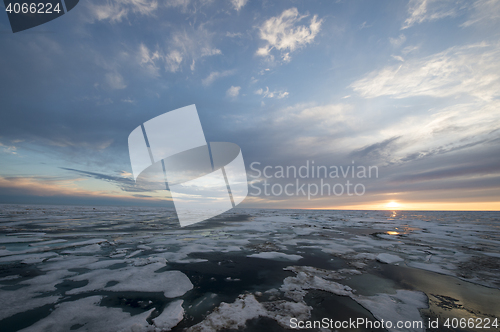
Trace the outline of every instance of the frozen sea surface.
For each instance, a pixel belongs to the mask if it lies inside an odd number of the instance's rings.
[[[319,320],[325,317],[334,321],[362,318],[373,321],[422,321],[423,327],[402,329],[408,331],[455,331],[442,326],[437,329],[427,326],[428,319],[439,319],[441,324],[448,318],[500,319],[500,212],[437,212],[278,210],[235,209],[213,219],[180,229],[174,210],[155,208],[0,205],[0,331],[217,331],[221,330],[258,331],[282,331],[290,328],[290,319]],[[362,326],[352,331],[370,331]],[[464,328],[457,331],[485,329]]]

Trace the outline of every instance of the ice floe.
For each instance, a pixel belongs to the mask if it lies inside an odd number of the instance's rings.
[[[388,264],[393,264],[399,262],[404,261],[402,258],[396,255],[385,253],[381,253],[376,256],[376,259],[380,262]]]
[[[57,305],[55,310],[47,317],[41,320],[29,327],[20,331],[25,332],[66,332],[72,330],[78,331],[107,332],[113,331],[122,332],[144,332],[153,330],[146,320],[154,309],[137,315],[132,316],[118,308],[110,308],[99,306],[102,296],[92,296],[78,300],[69,302],[63,302]]]
[[[184,300],[177,300],[170,303],[163,311],[160,315],[153,319],[154,324],[157,329],[161,331],[169,331],[179,323],[183,319],[184,311],[182,305]]]
[[[245,326],[248,320],[260,317],[267,317],[276,320],[283,328],[288,328],[290,320],[293,317],[300,319],[305,319],[310,317],[310,312],[312,308],[302,303],[298,303],[285,301],[261,302],[257,301],[254,295],[250,294],[246,294],[240,296],[234,303],[223,303],[211,313],[201,322],[187,329],[187,332],[209,332],[218,331],[224,329],[237,329]]]
[[[66,294],[77,294],[99,290],[113,291],[117,292],[122,291],[153,292],[163,292],[165,297],[172,298],[181,296],[194,287],[186,275],[179,271],[167,271],[159,273],[154,272],[166,266],[162,263],[157,262],[143,266],[131,268],[129,267],[111,270],[107,269],[94,270],[71,278],[69,280],[78,281],[88,280],[88,284],[82,287],[72,289]],[[118,282],[112,286],[106,287],[109,282]]]
[[[400,331],[401,329],[396,328],[396,322],[400,321],[405,322],[422,322],[423,327],[423,321],[420,315],[419,309],[423,309],[428,307],[427,302],[427,296],[421,292],[406,290],[397,290],[397,294],[381,294],[374,296],[353,296],[352,298],[372,313],[378,320],[390,321],[394,323],[392,328],[388,328],[389,331]],[[405,331],[414,332],[425,331],[425,328],[421,328],[413,326],[405,329]]]
[[[253,254],[246,256],[249,257],[254,258],[258,258],[274,260],[275,260],[296,261],[304,257],[301,257],[303,256],[292,254],[288,254],[277,252],[260,252],[262,253]]]

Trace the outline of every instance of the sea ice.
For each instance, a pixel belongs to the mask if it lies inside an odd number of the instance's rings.
[[[398,321],[409,322],[422,321],[420,314],[419,309],[428,308],[427,301],[427,296],[421,292],[405,290],[397,290],[397,294],[379,294],[375,296],[352,296],[350,297],[360,304],[372,313],[377,320],[391,321],[393,324],[393,328],[388,328],[388,332],[395,331],[402,331],[396,328],[396,322]],[[412,327],[410,328],[405,328],[405,331],[413,332],[425,331],[425,328]]]
[[[170,303],[163,311],[159,316],[153,319],[154,324],[159,331],[169,331],[179,323],[183,319],[184,311],[182,305],[184,300],[177,300]]]
[[[235,302],[229,304],[224,302],[211,313],[201,322],[187,329],[187,332],[209,332],[218,331],[224,329],[238,329],[244,327],[248,320],[260,317],[267,317],[276,320],[279,324],[285,328],[289,328],[290,319],[294,317],[300,320],[306,319],[310,317],[310,312],[312,308],[302,303],[289,302],[285,301],[264,302],[260,303],[256,299],[252,294],[241,295]]]
[[[60,297],[58,296],[37,297],[44,293],[54,291],[56,290],[55,285],[61,282],[62,279],[68,276],[74,275],[76,273],[64,270],[50,271],[49,273],[19,282],[20,285],[29,285],[15,290],[0,290],[0,303],[5,304],[0,312],[0,320],[11,316],[15,314],[30,310],[47,304],[55,303]]]
[[[49,316],[22,330],[22,332],[65,332],[69,331],[106,332],[114,331],[121,332],[144,332],[153,330],[146,320],[154,309],[152,309],[146,312],[133,316],[117,308],[110,308],[99,306],[102,296],[92,296],[70,302],[64,302],[56,305],[56,308]]]
[[[167,271],[160,273],[156,273],[155,271],[164,267],[165,265],[159,262],[139,267],[129,267],[111,270],[105,269],[94,270],[71,278],[70,279],[74,281],[78,281],[89,280],[88,284],[82,287],[73,289],[65,293],[68,294],[78,294],[97,290],[118,291],[158,292],[163,292],[166,298],[172,298],[181,296],[194,287],[186,275],[179,271]],[[107,283],[113,281],[118,283],[110,287],[106,287]]]
[[[326,280],[311,273],[305,272],[298,272],[295,277],[286,277],[280,289],[287,297],[299,302],[303,301],[303,297],[307,294],[306,290],[313,289],[321,290],[333,293],[334,294],[344,296],[350,296],[352,290],[349,286],[343,285],[333,281]]]
[[[281,253],[279,252],[260,252],[260,253],[248,255],[247,257],[274,260],[295,261],[299,260],[304,257],[298,255]]]
[[[377,255],[376,259],[380,262],[388,264],[392,264],[403,261],[404,260],[400,257],[396,255],[386,253],[382,253],[378,255]]]

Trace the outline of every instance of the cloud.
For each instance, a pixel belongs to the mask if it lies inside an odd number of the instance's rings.
[[[236,72],[233,70],[226,70],[221,72],[217,71],[211,72],[206,78],[202,80],[202,84],[207,86],[210,85],[216,80],[220,78],[226,77],[234,74]]]
[[[192,62],[204,57],[218,55],[222,55],[221,51],[212,45],[213,34],[201,26],[199,28],[187,30],[177,31],[172,34],[168,47],[169,51],[165,58],[167,71],[175,72],[179,70],[183,62],[187,62],[192,70],[195,68]]]
[[[106,76],[106,81],[109,87],[113,89],[123,89],[127,87],[122,76],[117,72],[113,73],[107,73]]]
[[[173,33],[170,39],[170,43],[169,47],[171,50],[176,52],[183,58],[191,60],[195,60],[202,57],[217,55],[222,55],[221,51],[212,45],[213,33],[210,32],[201,25],[197,29],[179,30]]]
[[[169,200],[160,196],[141,196],[130,193],[105,190],[90,190],[79,187],[77,183],[83,179],[65,179],[50,177],[6,177],[0,176],[0,201],[7,203],[21,203],[44,204],[48,203],[67,204],[116,205],[120,205],[141,204],[149,202],[149,204],[160,203],[164,206],[171,206]]]
[[[148,47],[141,43],[139,47],[138,58],[139,56],[139,62],[141,66],[147,70],[151,75],[155,76],[159,76],[159,67],[157,63],[161,60],[161,57],[159,51],[151,52]]]
[[[201,26],[196,29],[192,28],[182,30],[174,31],[168,39],[168,43],[163,47],[156,45],[154,53],[143,43],[139,44],[137,55],[139,63],[146,71],[154,76],[160,76],[159,67],[163,64],[166,71],[174,73],[182,70],[184,64],[189,67],[191,71],[194,71],[196,61],[201,58],[211,56],[223,54],[219,49],[212,45],[213,34]]]
[[[421,47],[420,46],[412,45],[408,46],[406,46],[401,52],[406,55],[407,54],[408,54],[417,50]]]
[[[118,0],[114,1],[105,1],[107,2],[100,1],[96,3],[91,1],[88,5],[94,19],[99,21],[108,20],[113,23],[120,22],[127,17],[130,12],[145,15],[153,15],[158,8],[158,0]]]
[[[425,21],[431,21],[440,19],[446,17],[451,16],[455,16],[457,8],[455,8],[455,3],[450,1],[430,0],[410,0],[408,5],[408,9],[409,17],[405,20],[403,25],[401,29],[406,29],[416,24],[419,24]]]
[[[496,0],[478,0],[473,3],[472,8],[472,13],[469,19],[460,26],[467,27],[476,24],[480,23],[485,24],[483,23],[497,22],[500,17],[500,2]]]
[[[363,97],[372,98],[383,96],[389,96],[393,98],[403,98],[415,96],[447,97],[457,95],[470,95],[483,100],[491,100],[499,96],[500,86],[500,49],[498,45],[491,46],[483,43],[461,47],[452,47],[443,52],[420,59],[411,59],[398,66],[389,66],[371,73],[349,85]]]
[[[366,23],[368,22],[364,21],[359,27],[358,29],[361,30],[365,28],[368,28],[373,26]]]
[[[359,149],[354,150],[351,154],[352,157],[362,159],[368,158],[372,160],[384,159],[388,157],[394,148],[394,144],[402,137],[400,136],[394,136],[396,137],[391,137],[384,140],[380,142],[374,143],[363,147]]]
[[[473,103],[461,104],[455,104],[436,110],[431,110],[406,116],[380,128],[371,136],[365,135],[369,142],[378,141],[353,150],[352,155],[359,158],[366,158],[378,163],[391,164],[411,163],[416,160],[443,158],[449,155],[468,155],[472,149],[480,149],[484,152],[497,145],[500,140],[500,114],[493,112],[500,107],[500,101],[487,101],[479,100]],[[451,165],[447,161],[439,163],[441,165]],[[469,156],[464,159],[470,160]],[[452,165],[457,164],[456,160]]]
[[[165,58],[166,63],[165,67],[167,71],[174,72],[178,71],[183,59],[182,55],[178,50],[174,50],[167,54]]]
[[[233,98],[238,96],[241,88],[240,86],[232,86],[226,91],[226,95],[229,97],[233,97]]]
[[[16,149],[17,151],[17,147],[12,145],[13,146],[7,146],[3,144],[0,141],[0,147],[2,152],[12,154],[17,154]]]
[[[238,33],[226,32],[226,37],[233,38],[237,37],[241,37],[243,36],[242,33],[236,32]]]
[[[243,7],[244,7],[248,0],[231,0],[231,2],[233,5],[236,11],[238,11]]]
[[[86,177],[108,182],[117,186],[124,192],[134,192],[132,193],[141,192],[148,192],[152,193],[156,192],[156,191],[150,183],[143,181],[139,184],[136,183],[130,175],[130,173],[123,171],[120,172],[120,176],[116,176],[95,172],[80,170],[72,168],[60,167],[60,169],[72,172],[77,173]]]
[[[166,0],[164,4],[168,7],[181,7],[184,9],[188,8],[187,7],[191,2],[191,0]]]
[[[266,86],[266,90],[265,90],[261,88],[255,91],[255,94],[263,96],[265,98],[274,98],[281,99],[286,97],[290,94],[286,91],[280,90],[270,91],[268,86],[267,88]]]
[[[406,40],[406,38],[404,34],[399,34],[401,35],[397,38],[389,38],[390,43],[395,47],[400,47]]]
[[[400,56],[394,55],[392,55],[390,56],[397,60],[403,62],[404,62],[404,58]]]
[[[273,17],[264,22],[259,29],[260,38],[266,42],[265,46],[259,48],[255,53],[259,56],[270,56],[273,48],[285,53],[293,51],[313,41],[320,29],[323,20],[319,20],[315,14],[308,25],[297,25],[308,15],[299,15],[297,8],[291,8],[286,10],[279,16]],[[289,54],[286,58],[289,59]]]

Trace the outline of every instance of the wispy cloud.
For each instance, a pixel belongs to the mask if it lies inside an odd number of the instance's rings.
[[[349,85],[363,97],[368,98],[383,96],[389,96],[395,98],[404,98],[412,96],[421,96],[444,97],[455,95],[470,95],[481,99],[488,100],[498,97],[500,89],[500,49],[498,45],[490,46],[484,43],[459,47],[453,47],[439,53],[420,59],[411,59],[396,67],[389,66],[371,73],[363,78]]]
[[[281,99],[286,97],[290,94],[288,92],[284,90],[280,90],[270,91],[268,87],[267,86],[265,90],[261,88],[255,91],[255,94],[260,95],[265,98],[274,98]]]
[[[386,159],[390,158],[391,150],[394,149],[396,143],[401,136],[395,136],[386,139],[380,142],[373,143],[363,147],[355,150],[351,153],[351,157],[358,159],[369,159],[375,161],[382,159]]]
[[[226,77],[234,74],[235,72],[235,70],[227,70],[223,71],[215,71],[210,73],[206,78],[202,80],[202,84],[206,86],[210,85],[216,80],[220,78]]]
[[[91,190],[80,187],[77,183],[84,180],[80,178],[74,179],[64,179],[52,177],[42,177],[38,176],[26,177],[19,176],[15,177],[8,177],[0,176],[0,190],[2,199],[15,202],[20,201],[15,197],[23,197],[22,203],[30,202],[37,203],[51,201],[62,202],[66,203],[68,202],[80,204],[85,201],[88,204],[125,204],[145,202],[154,202],[167,204],[168,199],[157,195],[140,195],[132,193],[104,190]]]
[[[404,62],[404,58],[400,56],[396,55],[391,55],[394,59],[399,61]]]
[[[454,2],[437,0],[410,0],[408,7],[408,11],[409,17],[405,20],[401,29],[406,29],[411,27],[416,24],[419,24],[425,21],[431,21],[440,19],[445,17],[457,15],[456,14],[458,8]]]
[[[406,40],[406,36],[403,34],[399,34],[401,35],[397,38],[389,38],[390,43],[395,47],[400,47]]]
[[[174,50],[170,52],[165,56],[165,60],[166,64],[165,67],[167,71],[174,72],[178,71],[183,60],[183,56],[178,50]]]
[[[159,67],[157,63],[161,60],[161,56],[159,51],[151,52],[148,47],[141,43],[139,47],[138,58],[139,56],[139,62],[142,67],[146,69],[147,72],[154,76],[159,76]]]
[[[118,72],[113,72],[115,73],[107,73],[106,76],[106,81],[109,87],[113,89],[123,89],[127,87],[123,78]]]
[[[271,52],[273,48],[287,54],[286,52],[291,52],[307,44],[312,42],[320,30],[322,22],[315,14],[307,26],[298,24],[309,15],[300,15],[296,7],[286,10],[279,16],[273,17],[264,22],[259,29],[261,39],[267,42],[265,45],[257,50],[256,54],[260,56],[272,56]],[[285,59],[289,61],[290,57],[288,53]]]
[[[154,192],[153,186],[149,182],[142,181],[141,184],[136,184],[132,177],[127,176],[131,173],[122,171],[119,176],[110,175],[96,172],[85,171],[72,168],[61,167],[60,169],[72,172],[77,173],[86,177],[104,181],[115,185],[119,187],[122,191],[127,192]]]
[[[242,33],[236,32],[226,32],[226,37],[232,38],[241,37],[243,36]]]
[[[231,0],[231,2],[233,5],[236,11],[238,11],[242,9],[244,7],[248,0]]]
[[[373,161],[388,164],[397,164],[406,163],[425,158],[429,159],[469,150],[479,146],[494,145],[500,138],[500,114],[494,112],[500,105],[499,101],[479,101],[475,103],[457,104],[433,111],[430,115],[426,112],[401,118],[391,124],[386,125],[369,138],[369,142],[377,141],[377,143],[372,143],[353,150],[353,156],[359,158],[367,158]]]
[[[214,33],[208,31],[202,25],[197,28],[193,28],[175,31],[170,36],[167,44],[162,47],[157,44],[152,52],[144,43],[140,43],[138,48],[137,55],[139,63],[146,71],[154,76],[160,76],[160,66],[163,64],[166,71],[174,73],[182,70],[184,65],[194,71],[196,61],[201,58],[218,55],[222,54],[221,50],[217,48],[213,45],[212,40]]]
[[[127,17],[130,12],[142,15],[153,15],[158,8],[158,0],[117,0],[111,1],[90,2],[88,5],[92,14],[94,19],[99,21],[108,20],[113,23],[120,22]]]
[[[17,147],[12,145],[4,145],[4,144],[0,142],[0,147],[2,152],[12,154],[17,154],[16,149],[17,151]]]
[[[233,97],[233,98],[238,96],[241,88],[240,86],[232,86],[226,91],[226,95],[229,97]]]
[[[473,25],[473,24],[484,23],[498,22],[498,19],[500,19],[500,1],[494,0],[478,0],[473,3],[472,8],[472,13],[467,21],[460,26],[467,27]]]

